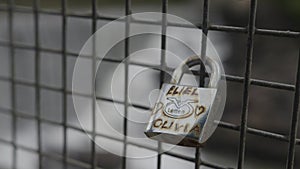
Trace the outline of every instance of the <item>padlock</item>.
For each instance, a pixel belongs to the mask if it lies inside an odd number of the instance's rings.
[[[155,104],[148,124],[144,133],[150,138],[164,142],[174,144],[185,146],[198,147],[202,146],[207,139],[208,133],[211,133],[212,127],[214,124],[214,112],[211,111],[213,106],[217,91],[217,87],[221,76],[219,63],[207,56],[205,64],[202,62],[198,56],[192,56],[183,61],[179,67],[173,72],[171,83],[163,83],[158,100]],[[207,65],[211,71],[208,87],[197,87],[179,84],[184,72],[194,66],[200,64],[202,66]]]

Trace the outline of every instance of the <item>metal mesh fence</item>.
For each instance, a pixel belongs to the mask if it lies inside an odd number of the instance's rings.
[[[11,109],[1,108],[1,113],[12,114],[12,120],[11,126],[12,132],[12,140],[8,141],[3,139],[0,140],[3,144],[7,144],[13,146],[12,168],[17,168],[17,150],[20,149],[32,152],[38,154],[39,168],[43,168],[42,158],[45,157],[55,160],[63,161],[65,169],[70,164],[84,168],[97,168],[96,149],[95,143],[91,140],[91,161],[88,163],[68,157],[67,145],[68,141],[67,135],[69,129],[86,132],[80,128],[67,123],[67,97],[73,92],[67,89],[67,56],[72,56],[77,57],[77,53],[71,51],[67,51],[67,19],[72,17],[77,18],[89,19],[92,23],[92,34],[97,30],[97,21],[102,20],[110,21],[118,18],[116,17],[99,15],[97,11],[97,4],[96,0],[91,0],[92,8],[91,13],[82,14],[67,12],[66,0],[61,0],[61,11],[57,11],[40,9],[39,0],[35,0],[32,9],[16,6],[14,0],[8,0],[6,5],[0,6],[0,10],[7,13],[7,18],[9,34],[8,33],[9,41],[0,41],[0,45],[9,47],[9,53],[11,61],[11,77],[0,77],[0,81],[6,81],[11,83]],[[209,10],[209,0],[203,0],[203,13],[202,24],[197,25],[203,32],[206,36],[210,31],[233,32],[247,35],[247,47],[245,61],[244,76],[225,75],[226,80],[243,84],[243,95],[241,116],[239,125],[220,121],[219,127],[232,131],[238,131],[240,134],[239,141],[238,156],[236,168],[240,169],[244,167],[245,151],[245,147],[247,140],[247,133],[263,137],[274,139],[288,143],[288,153],[286,159],[286,168],[290,169],[294,166],[296,146],[300,146],[300,140],[297,136],[297,131],[299,115],[300,59],[298,59],[297,75],[295,85],[274,82],[270,81],[251,78],[251,73],[254,39],[255,36],[260,35],[293,38],[299,39],[300,32],[264,29],[256,28],[255,24],[256,18],[257,0],[251,0],[249,10],[248,27],[227,26],[210,24],[208,20]],[[264,87],[293,92],[294,96],[293,109],[290,126],[290,131],[289,135],[283,135],[255,128],[248,127],[248,115],[249,89],[250,85],[260,86]],[[40,52],[48,52],[62,55],[62,73],[61,78],[63,87],[53,87],[38,83],[40,80]],[[62,20],[61,35],[61,50],[46,48],[40,46],[40,34],[39,30],[40,14],[44,14],[60,16]],[[62,101],[63,109],[62,122],[55,122],[41,117],[41,89],[53,90],[62,93],[63,97]],[[14,41],[14,12],[23,13],[33,13],[34,17],[34,45],[19,44]],[[35,55],[34,63],[35,67],[35,83],[15,79],[15,49],[25,49],[34,51]],[[46,123],[63,127],[63,151],[62,155],[46,153],[42,151],[42,134],[41,125]],[[24,146],[20,145],[16,142],[17,128],[17,118],[32,119],[36,121],[38,146],[37,150]],[[15,95],[16,89],[16,85],[35,87],[35,107],[36,115],[30,115],[19,112],[15,109],[16,99]],[[123,143],[123,149],[122,168],[126,168],[126,153],[128,145],[136,146],[161,152],[161,143],[158,143],[158,148],[156,149],[128,141],[126,137],[124,139],[120,139],[96,132],[96,126],[95,101],[93,101],[92,118],[92,130],[89,134],[94,139],[97,137],[103,137]],[[166,152],[162,153],[173,157],[193,162],[196,168],[203,166],[214,168],[229,168],[226,166],[208,162],[200,158],[200,152],[197,148],[193,158],[172,152]],[[145,67],[158,68],[166,67],[166,62],[165,53],[161,52],[161,65],[149,65],[145,63],[131,62],[126,62],[125,71],[125,97],[128,96],[128,65],[137,65]],[[136,107],[147,110],[151,108],[136,104],[129,104],[127,97],[122,101],[117,101],[104,97],[83,95],[86,97],[96,97],[97,100],[103,100],[111,102],[117,102],[124,105],[124,111],[125,117],[127,117],[129,107]],[[162,34],[166,32],[169,25],[180,27],[187,26],[174,23],[168,23],[164,17],[161,24],[162,28]],[[131,0],[125,0],[125,15],[131,14],[132,7]],[[152,24],[158,24],[157,22],[143,21],[133,21],[127,20],[125,30],[128,35],[131,22],[142,22]],[[130,53],[130,39],[125,39],[125,46],[124,53],[126,58]],[[162,0],[161,9],[162,13],[168,13],[168,0]],[[166,36],[161,35],[161,49],[166,50]],[[162,154],[157,155],[157,169],[161,168],[162,164]],[[123,129],[124,136],[127,135],[128,126],[126,118],[124,118]],[[107,57],[104,61],[117,63],[123,61]],[[163,71],[160,75],[160,85],[164,82],[165,76]],[[203,39],[202,53],[206,50],[206,40]],[[92,58],[93,63],[91,69],[95,69],[96,57]],[[198,75],[204,75],[201,72],[195,73]]]

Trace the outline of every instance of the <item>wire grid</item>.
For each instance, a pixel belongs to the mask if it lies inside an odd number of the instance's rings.
[[[1,112],[8,113],[12,113],[12,141],[0,139],[1,143],[12,145],[13,149],[13,157],[12,168],[15,169],[17,161],[17,149],[21,149],[39,154],[39,168],[43,168],[42,163],[42,158],[45,157],[63,161],[65,169],[70,164],[84,168],[97,168],[96,157],[96,144],[91,140],[91,162],[87,163],[77,160],[68,157],[67,148],[67,129],[71,129],[86,133],[83,129],[67,124],[67,95],[73,94],[67,88],[66,74],[67,70],[67,55],[77,57],[78,54],[66,50],[67,19],[71,17],[92,19],[92,33],[96,32],[96,26],[97,20],[105,20],[109,21],[117,19],[117,17],[99,15],[97,12],[97,4],[96,0],[91,0],[92,6],[92,13],[83,14],[71,13],[66,13],[66,0],[61,0],[61,11],[56,11],[40,9],[38,0],[34,0],[33,9],[16,6],[14,0],[8,0],[8,5],[0,6],[0,10],[8,12],[9,42],[0,41],[0,46],[6,46],[10,48],[11,70],[11,77],[0,77],[0,81],[7,81],[11,83],[11,109],[0,108]],[[237,168],[242,169],[244,166],[246,135],[248,133],[289,143],[286,165],[286,169],[292,169],[294,165],[296,145],[300,146],[300,140],[297,136],[297,129],[299,118],[300,59],[298,59],[297,75],[295,85],[255,79],[251,78],[251,74],[253,46],[253,39],[255,35],[260,35],[281,37],[300,38],[300,32],[264,29],[260,29],[255,27],[257,0],[251,0],[249,14],[248,27],[240,27],[209,24],[208,20],[209,10],[209,0],[203,0],[203,13],[202,24],[196,26],[203,30],[203,34],[207,35],[209,31],[233,32],[247,34],[248,38],[247,43],[245,72],[243,77],[230,75],[223,75],[226,80],[239,83],[243,83],[243,98],[240,125],[220,121],[219,127],[234,131],[238,131],[240,135],[238,154]],[[254,85],[259,86],[294,92],[294,100],[289,135],[283,135],[254,128],[247,127],[249,91],[250,85]],[[63,72],[62,76],[63,88],[58,88],[39,84],[39,60],[41,51],[59,54],[62,54]],[[43,48],[39,46],[39,14],[44,14],[57,15],[62,17],[62,50]],[[40,112],[40,89],[46,89],[63,93],[63,115],[62,122],[56,122],[42,118]],[[14,12],[27,13],[34,13],[34,30],[35,34],[34,45],[27,45],[15,43],[13,39],[13,28]],[[15,49],[27,49],[35,51],[35,83],[16,80],[14,76],[15,72],[14,62],[15,58]],[[46,123],[61,126],[63,126],[63,151],[62,155],[46,153],[41,151],[42,142],[41,137],[41,123]],[[38,150],[17,144],[16,139],[16,122],[17,118],[24,118],[36,120],[38,133]],[[15,108],[16,99],[15,96],[15,85],[34,86],[36,90],[36,108],[37,115],[30,115],[18,112]],[[97,133],[96,130],[95,100],[93,98],[93,112],[92,131],[88,132],[94,140],[97,136],[123,142],[123,148],[122,168],[126,168],[126,153],[128,144],[160,152],[162,143],[158,142],[158,148],[156,149],[132,142],[128,141],[126,137],[127,133],[127,121],[124,117],[124,139],[115,138],[109,135]],[[159,68],[171,69],[166,66],[165,50],[166,48],[166,35],[161,35],[161,65],[152,65],[130,61],[126,61],[125,66],[125,96],[128,96],[128,65],[136,65],[164,70]],[[224,169],[229,167],[203,161],[200,157],[200,152],[198,148],[193,158],[179,154],[168,152],[162,153],[178,158],[195,163],[195,169],[197,169],[201,166]],[[125,97],[125,101],[114,100],[93,95],[85,95],[77,93],[73,93],[74,94],[86,97],[96,97],[97,100],[102,100],[119,103],[124,105],[125,118],[128,114],[128,107],[132,106],[148,110],[151,108],[135,104],[128,103],[128,97]],[[162,28],[162,34],[166,33],[168,25],[182,27],[187,27],[187,25],[167,22],[165,14],[163,15],[161,24]],[[131,22],[139,22],[153,24],[159,24],[155,22],[138,20],[131,21],[127,18],[125,31],[128,36]],[[131,0],[125,0],[125,15],[131,14]],[[129,56],[130,39],[128,37],[125,41],[125,57]],[[162,13],[168,13],[168,0],[162,0]],[[202,43],[201,53],[204,54],[206,49],[206,40],[204,37]],[[161,169],[161,153],[157,157],[157,169]],[[123,60],[105,58],[104,61],[120,63]],[[165,76],[164,72],[160,73],[160,85],[164,82]],[[94,54],[92,68],[95,71],[96,58]],[[205,76],[201,68],[200,72],[194,72],[196,75]],[[95,44],[93,47],[93,53],[95,53]],[[92,90],[96,85],[92,83]],[[203,84],[202,80],[199,85]],[[94,72],[93,77],[96,77]]]

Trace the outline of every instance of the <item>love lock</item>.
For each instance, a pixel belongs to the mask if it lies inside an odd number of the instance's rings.
[[[169,84],[165,83],[163,85],[158,100],[153,108],[150,120],[146,128],[145,133],[148,137],[157,140],[168,143],[186,146],[198,147],[203,145],[212,129],[214,121],[214,111],[211,111],[216,96],[218,83],[221,76],[219,64],[211,58],[207,57],[206,62],[207,66],[211,69],[210,81],[207,88],[182,85],[177,84],[182,80],[183,73],[192,67],[199,64],[203,65],[203,63],[198,56],[192,56],[187,59],[174,71],[171,82]]]

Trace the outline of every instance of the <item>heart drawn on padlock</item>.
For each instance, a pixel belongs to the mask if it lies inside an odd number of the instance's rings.
[[[208,132],[210,133],[214,126],[215,112],[211,109],[215,107],[214,103],[217,91],[217,87],[221,76],[220,73],[220,66],[216,61],[208,57],[206,60],[206,64],[211,70],[209,83],[207,87],[200,87],[185,85],[180,85],[179,83],[185,71],[190,68],[199,64],[199,62],[203,65],[205,64],[200,60],[198,56],[192,56],[185,60],[174,72],[170,83],[165,83],[162,85],[161,92],[156,105],[153,110],[151,117],[146,129],[145,134],[151,138],[168,143],[186,146],[196,146],[194,147],[202,146],[207,139]]]

